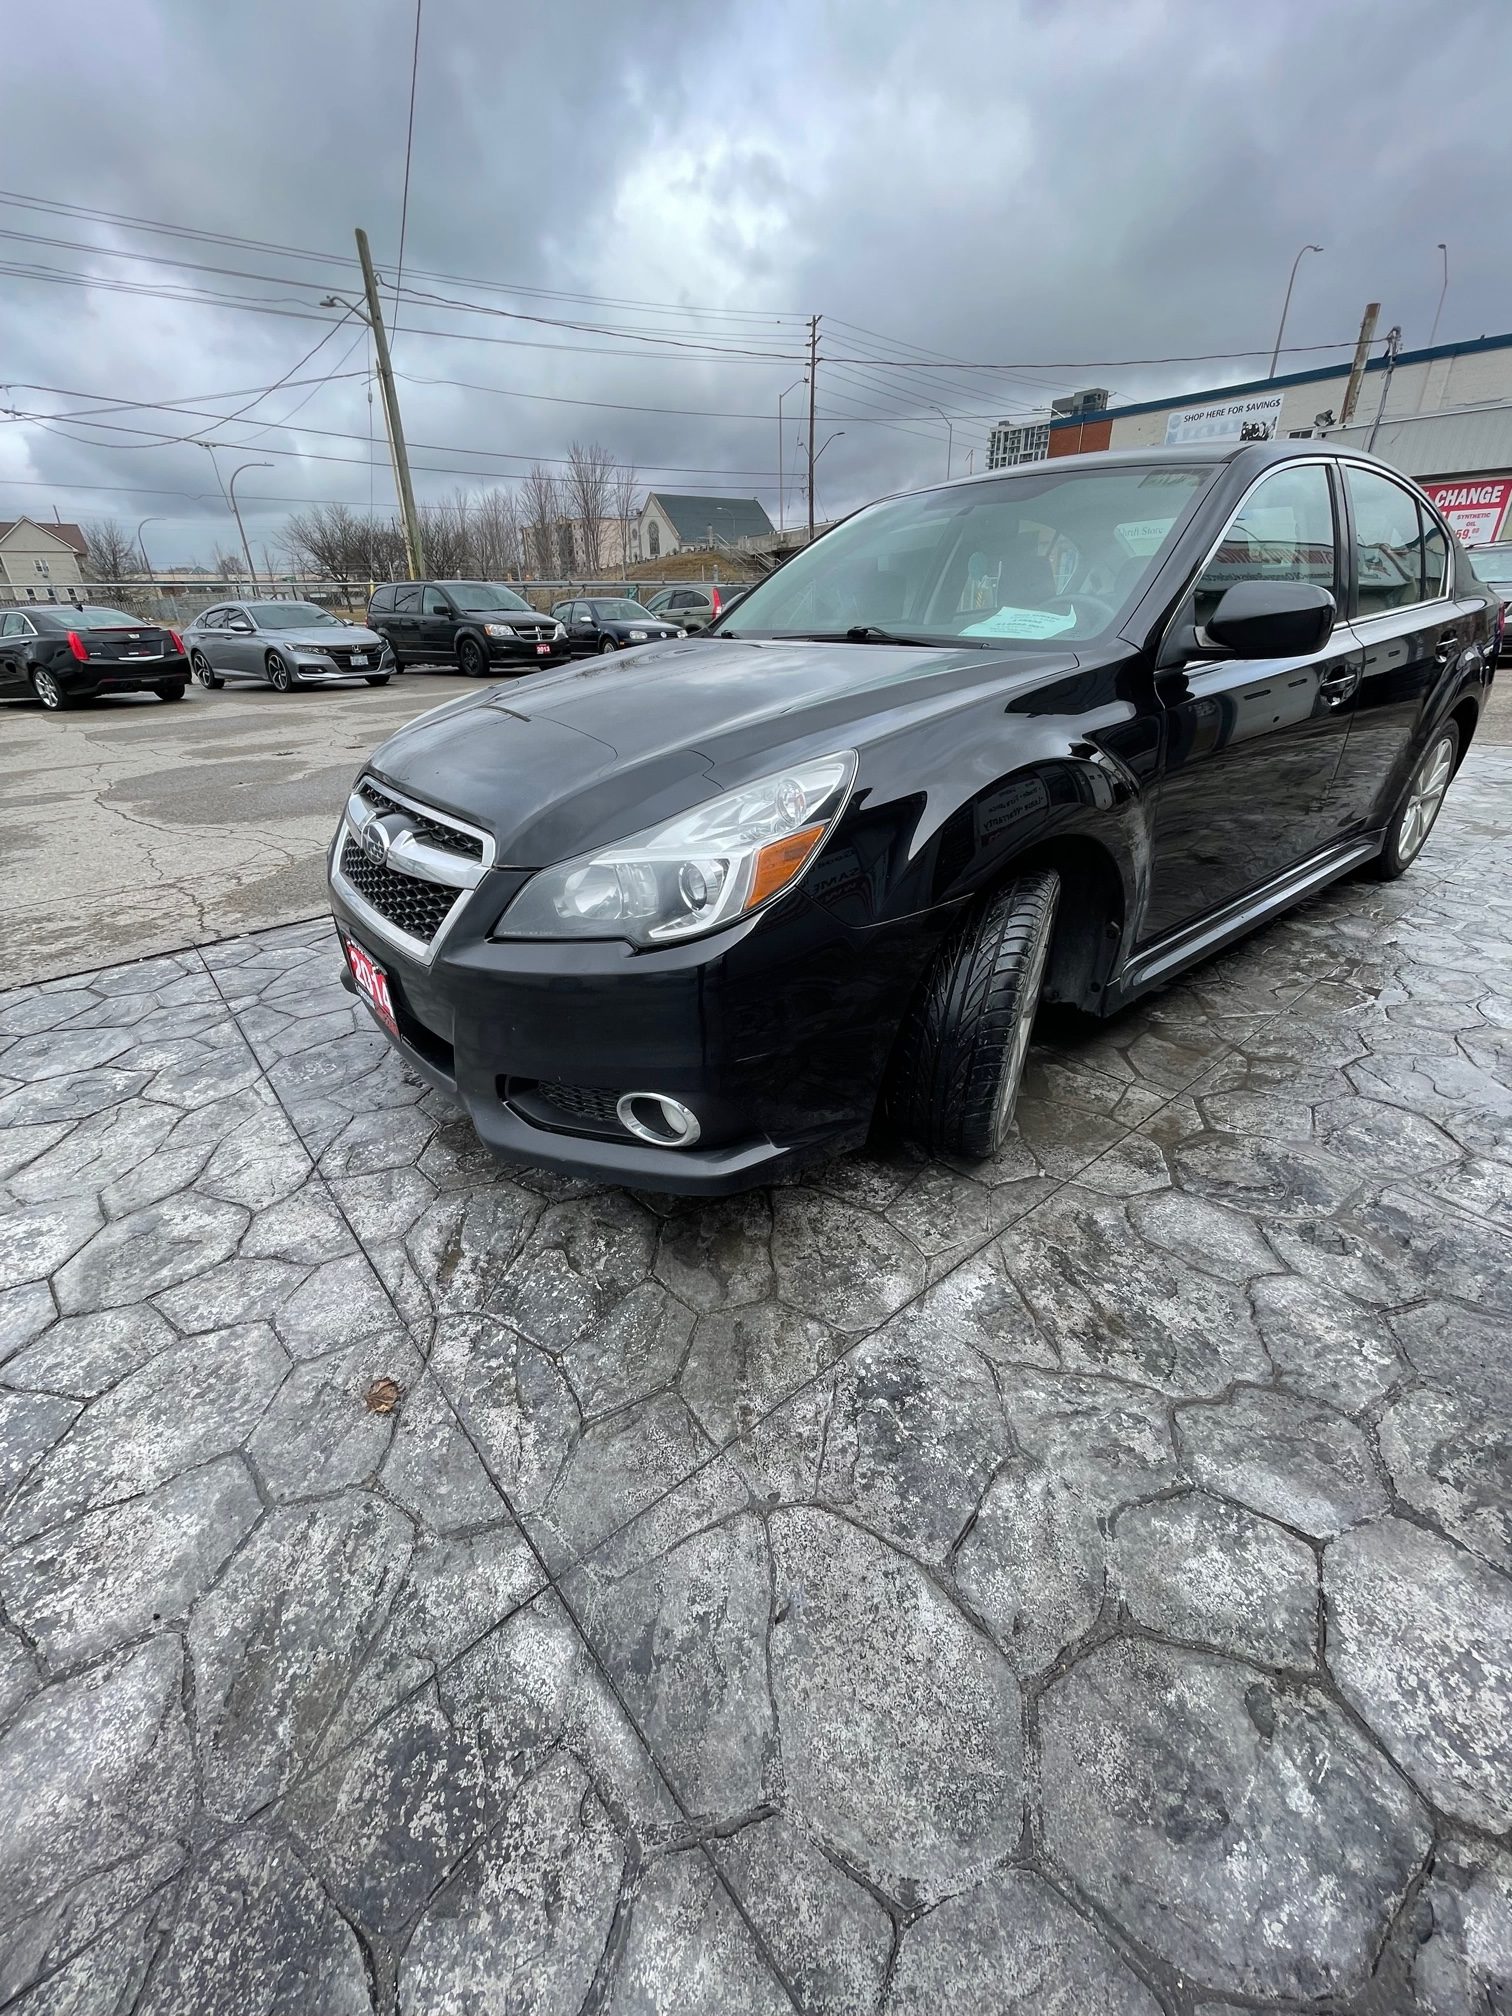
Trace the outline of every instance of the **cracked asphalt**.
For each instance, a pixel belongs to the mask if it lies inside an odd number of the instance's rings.
[[[1420,863],[1396,885],[1349,881],[1109,1026],[1037,1044],[1014,1138],[997,1164],[952,1170],[894,1152],[827,1164],[778,1189],[711,1205],[645,1198],[492,1165],[454,1109],[414,1082],[342,988],[329,925],[301,923],[0,996],[0,2006],[35,2016],[359,2016],[359,2012],[1016,2012],[1028,2016],[1215,2016],[1244,2009],[1497,2016],[1512,1990],[1512,749],[1476,746]]]
[[[413,671],[376,690],[363,685],[278,695],[271,688],[230,686],[212,694],[192,685],[185,702],[167,706],[152,695],[121,696],[52,716],[30,701],[0,702],[0,756],[7,787],[0,799],[0,931],[6,984],[35,980],[196,944],[318,913],[324,908],[324,852],[352,777],[374,746],[410,718],[470,688],[454,674]]]

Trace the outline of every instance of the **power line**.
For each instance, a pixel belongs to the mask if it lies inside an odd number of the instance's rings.
[[[1145,367],[1158,365],[1237,361],[1244,358],[1269,355],[1264,346],[1221,353],[1195,353],[1180,355],[1078,361],[1060,360],[1050,363],[1017,362],[1010,364],[963,362],[953,367],[960,371],[1006,373],[1034,369],[1065,369],[1082,371]],[[932,368],[907,359],[873,357],[831,359],[834,363],[861,364],[904,370]],[[1357,338],[1320,344],[1285,346],[1278,354],[1283,355],[1354,349]]]
[[[395,299],[394,316],[395,320],[394,335],[398,334],[399,295],[402,283],[413,146],[415,109],[421,27],[422,0],[415,0],[415,18],[404,169],[399,238],[394,289]]]

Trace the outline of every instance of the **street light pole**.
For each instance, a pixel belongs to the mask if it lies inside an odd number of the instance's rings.
[[[1301,259],[1307,252],[1321,253],[1325,248],[1315,244],[1306,244],[1300,248],[1294,260],[1286,292],[1268,374],[1271,379],[1275,376],[1294,284]]]
[[[239,466],[231,475],[229,483],[229,497],[240,535],[252,590],[256,594],[257,578],[251,556],[250,547],[235,496],[235,484],[237,477],[247,469],[256,468],[268,469],[274,467],[271,463],[260,461]]]
[[[805,380],[801,378],[779,395],[778,406],[779,450],[777,469],[778,476],[779,534],[784,528],[784,477],[783,402],[790,393],[804,384]]]
[[[931,406],[931,410],[936,411],[945,422],[947,429],[947,482],[952,474],[953,447],[953,424],[948,415],[939,406]]]
[[[155,588],[157,584],[150,560],[148,556],[143,537],[145,524],[167,521],[160,516],[149,516],[140,521],[137,532],[138,544],[150,582]]]

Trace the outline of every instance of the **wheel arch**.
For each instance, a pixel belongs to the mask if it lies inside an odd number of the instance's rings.
[[[1480,713],[1480,704],[1477,696],[1467,692],[1456,704],[1447,718],[1456,725],[1459,733],[1459,745],[1456,757],[1456,770],[1463,763],[1478,722]]]
[[[1067,834],[1043,839],[1011,857],[994,876],[990,888],[995,890],[1021,877],[1053,868],[1061,883],[1054,938],[1044,982],[1043,1000],[1057,1005],[1095,1010],[1124,938],[1129,899],[1125,876],[1113,849],[1087,834]]]

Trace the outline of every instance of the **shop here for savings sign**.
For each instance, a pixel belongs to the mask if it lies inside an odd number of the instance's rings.
[[[1277,394],[1260,397],[1242,398],[1172,413],[1167,416],[1165,445],[1182,445],[1205,441],[1271,440],[1275,436],[1284,396]]]
[[[1486,480],[1437,481],[1424,483],[1421,487],[1442,513],[1461,542],[1468,546],[1492,542],[1498,538],[1512,494],[1512,477]]]

